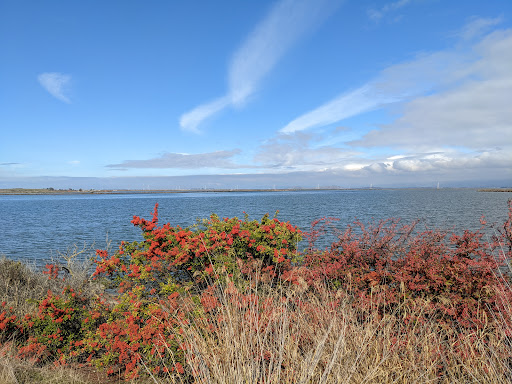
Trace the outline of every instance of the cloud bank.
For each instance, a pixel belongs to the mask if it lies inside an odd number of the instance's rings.
[[[38,81],[43,88],[53,96],[57,99],[66,103],[71,103],[71,101],[67,94],[71,80],[71,76],[61,73],[54,72],[50,73],[43,73],[37,76]]]
[[[258,24],[246,40],[233,56],[228,72],[228,90],[227,94],[212,101],[201,105],[182,115],[180,119],[180,125],[183,130],[193,132],[198,132],[198,127],[204,120],[229,106],[241,107],[257,89],[264,78],[285,54],[301,37],[323,21],[335,8],[340,1],[336,0],[282,0],[276,4],[262,22]]]

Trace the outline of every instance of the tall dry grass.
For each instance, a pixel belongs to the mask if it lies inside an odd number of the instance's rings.
[[[229,283],[212,290],[211,300],[218,300],[221,305],[211,311],[182,324],[182,336],[187,346],[186,361],[192,372],[195,383],[434,383],[501,383],[510,382],[512,375],[511,365],[502,356],[511,356],[512,346],[503,329],[489,326],[478,334],[461,332],[454,337],[454,331],[433,320],[422,323],[405,324],[402,317],[406,310],[421,313],[428,302],[404,303],[407,307],[382,316],[371,312],[362,319],[360,312],[350,305],[348,297],[340,290],[335,292],[322,286],[312,289],[289,288],[271,289],[263,284],[251,292]],[[179,378],[173,377],[168,382],[180,382]]]
[[[100,383],[103,381],[94,381],[89,378],[82,372],[69,368],[39,367],[27,361],[23,361],[6,355],[0,356],[0,384],[62,384],[89,384],[93,382]]]

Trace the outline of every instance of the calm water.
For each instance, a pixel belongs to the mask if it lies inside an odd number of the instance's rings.
[[[149,219],[155,203],[159,203],[159,223],[169,222],[173,225],[187,226],[195,223],[197,218],[206,218],[213,212],[222,217],[243,217],[244,210],[253,219],[260,219],[266,212],[272,215],[278,210],[280,219],[306,229],[313,220],[326,216],[339,218],[338,227],[342,228],[357,218],[365,222],[393,217],[401,218],[406,224],[417,218],[422,220],[422,226],[456,230],[479,228],[479,219],[483,214],[491,222],[503,223],[507,215],[507,200],[512,198],[512,193],[490,193],[472,190],[378,190],[330,191],[262,192],[158,194],[137,195],[133,194],[113,195],[0,196],[0,253],[12,259],[21,260],[40,265],[57,256],[75,244],[80,247],[106,248],[107,237],[114,248],[122,241],[141,240],[140,231],[129,222],[135,214]]]

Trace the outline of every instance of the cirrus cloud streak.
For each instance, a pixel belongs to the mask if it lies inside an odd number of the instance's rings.
[[[180,119],[180,125],[183,131],[199,132],[198,127],[203,121],[229,106],[241,107],[246,101],[255,92],[264,78],[300,38],[319,24],[336,8],[341,0],[282,0],[274,6],[266,17],[261,23],[257,25],[241,47],[234,54],[228,72],[228,90],[227,94],[212,101],[201,105],[183,114]]]

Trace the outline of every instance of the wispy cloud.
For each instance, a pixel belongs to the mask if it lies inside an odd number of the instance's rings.
[[[469,22],[466,25],[457,35],[461,37],[462,39],[467,40],[471,40],[476,37],[480,37],[482,34],[486,32],[491,28],[499,24],[504,20],[501,16],[496,18],[474,18]]]
[[[428,131],[443,126],[444,133],[454,131],[445,128],[454,122],[445,117],[458,113],[462,117],[479,115],[478,119],[468,122],[470,126],[477,122],[482,123],[486,116],[493,120],[498,119],[505,121],[510,117],[502,103],[511,96],[509,85],[512,77],[510,37],[511,31],[492,33],[472,46],[460,46],[450,51],[442,51],[419,55],[413,60],[391,66],[382,70],[376,78],[356,89],[344,93],[316,108],[294,119],[281,129],[280,133],[291,133],[328,125],[350,117],[395,103],[402,103],[405,107],[405,114],[402,120],[405,126],[414,120],[406,116],[422,104],[427,103],[437,113],[433,114],[422,107],[423,115],[415,114],[416,126],[422,122],[422,127]],[[403,128],[419,140],[424,141],[424,135],[418,136],[416,131]],[[490,25],[492,21],[480,22],[474,19],[473,24]],[[476,33],[476,27],[471,27],[472,34]],[[375,146],[379,140],[373,140]],[[446,114],[438,113],[446,110]]]
[[[233,104],[238,105],[243,104],[256,89],[261,81],[265,76],[294,44],[307,32],[324,20],[339,2],[324,0],[285,0],[276,4],[267,17],[255,29],[234,56],[229,71],[229,93]]]
[[[379,21],[389,13],[397,10],[411,3],[411,0],[400,0],[392,2],[386,4],[380,8],[370,8],[367,13],[370,19],[374,21]]]
[[[71,76],[61,73],[53,72],[51,73],[43,73],[39,75],[37,79],[43,88],[56,98],[62,101],[67,103],[71,103],[71,101],[67,94],[68,90],[71,80]]]
[[[262,21],[252,32],[244,43],[233,56],[228,73],[228,91],[226,95],[218,98],[211,102],[201,105],[182,115],[180,119],[181,128],[186,131],[198,132],[198,127],[204,120],[229,106],[241,107],[257,89],[263,79],[292,46],[306,33],[323,21],[335,8],[341,0],[282,0],[276,4]]]
[[[217,168],[232,169],[241,168],[247,168],[250,166],[239,165],[231,161],[233,157],[241,153],[239,149],[228,151],[226,150],[207,153],[195,154],[167,153],[155,158],[143,160],[126,160],[121,163],[107,165],[107,167],[117,169],[140,168],[151,168],[186,169]]]
[[[384,95],[380,95],[374,84],[369,84],[343,94],[312,111],[308,112],[293,120],[280,130],[281,133],[287,134],[321,126],[325,126],[334,123],[363,112],[369,111],[390,102],[396,99]]]
[[[180,121],[180,125],[182,129],[190,132],[199,133],[198,127],[202,121],[226,108],[230,103],[230,99],[227,95],[205,104],[203,104],[186,113],[181,116]]]
[[[454,69],[459,67],[464,58],[449,52],[440,52],[418,56],[415,60],[386,68],[374,79],[354,90],[345,92],[322,105],[296,118],[279,131],[287,134],[327,125],[338,122],[353,116],[413,97],[430,90],[438,85],[452,80],[449,75]]]

